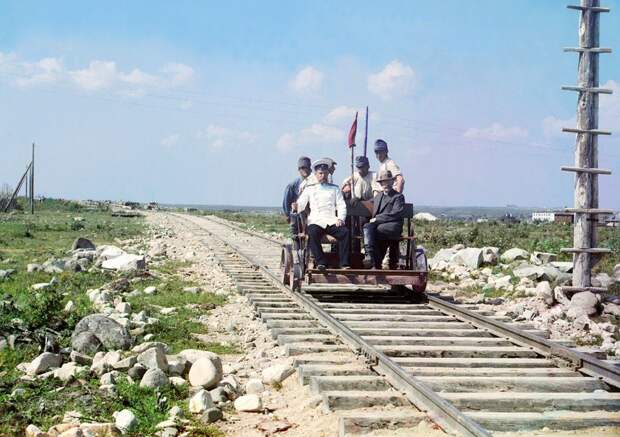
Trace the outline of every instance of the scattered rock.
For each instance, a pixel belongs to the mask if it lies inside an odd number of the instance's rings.
[[[192,386],[201,386],[207,389],[214,388],[222,378],[222,371],[215,365],[211,359],[207,358],[200,358],[192,364],[188,377],[189,381]]]
[[[192,413],[201,413],[214,406],[213,402],[210,395],[208,391],[201,389],[190,399],[189,404],[189,411]]]
[[[495,265],[498,263],[499,257],[499,248],[495,247],[483,247],[482,250],[483,260],[483,264],[490,265]]]
[[[158,347],[153,347],[141,353],[137,356],[137,361],[143,365],[148,369],[152,369],[157,368],[165,372],[168,370],[168,364],[166,356],[162,349]]]
[[[265,389],[264,385],[263,384],[260,379],[253,378],[255,379],[249,379],[246,384],[245,386],[245,390],[246,394],[258,394],[262,393]]]
[[[132,368],[128,370],[128,376],[135,380],[141,380],[144,375],[145,374],[147,369],[142,365],[140,364],[135,364]]]
[[[212,423],[220,420],[224,417],[222,412],[219,408],[213,407],[208,409],[203,413],[201,417],[201,421],[204,423]]]
[[[550,284],[548,281],[543,281],[538,283],[536,287],[536,296],[543,301],[549,306],[553,305],[554,301],[554,294]]]
[[[476,269],[482,265],[483,261],[483,253],[482,249],[476,248],[466,248],[460,250],[452,257],[451,261],[470,268],[472,269]]]
[[[522,249],[518,248],[512,248],[503,253],[500,258],[502,262],[507,263],[511,263],[517,260],[527,260],[529,256],[528,252]]]
[[[25,431],[25,436],[28,437],[48,437],[48,434],[32,424],[28,425]]]
[[[596,314],[598,305],[598,300],[595,294],[589,291],[582,291],[574,294],[571,299],[569,307],[567,313],[568,316],[575,319],[583,315],[590,316]]]
[[[186,287],[182,289],[184,290],[182,291],[193,294],[197,294],[201,292],[202,291],[201,287]]]
[[[279,383],[283,382],[286,378],[295,372],[295,369],[291,366],[284,364],[280,364],[272,366],[265,368],[262,372],[262,381],[266,384],[270,384]]]
[[[73,243],[72,246],[72,250],[83,249],[96,250],[96,248],[93,242],[88,239],[82,237],[78,237]]]
[[[157,291],[157,287],[153,286],[149,286],[145,288],[144,291],[145,294],[150,295],[155,294]]]
[[[84,354],[93,354],[97,352],[103,348],[102,344],[98,337],[93,333],[89,331],[85,331],[73,336],[71,343],[73,349],[80,352]]]
[[[161,370],[156,368],[154,369],[148,369],[144,374],[142,378],[140,383],[140,387],[155,388],[165,387],[169,385],[169,380],[165,373]]]
[[[171,376],[169,379],[170,383],[174,386],[179,387],[185,386],[189,383],[186,380],[181,377],[177,376]]]
[[[616,264],[613,270],[613,271],[612,275],[616,282],[620,282],[620,264]]]
[[[80,352],[89,353],[88,351],[79,348],[80,344],[74,344],[74,339],[83,332],[90,332],[96,336],[106,350],[112,350],[120,349],[124,350],[129,348],[131,344],[131,338],[126,328],[114,320],[102,314],[93,314],[83,318],[75,327],[72,338],[72,347]]]
[[[115,420],[115,426],[124,434],[128,432],[132,429],[138,424],[138,420],[132,411],[127,409],[112,413]]]
[[[238,398],[234,401],[234,406],[237,411],[242,412],[259,412],[263,410],[261,398],[257,395],[253,394],[248,394],[250,395],[245,395]]]
[[[48,352],[44,352],[41,354],[32,361],[28,367],[27,374],[31,376],[35,376],[45,372],[53,368],[56,368],[60,366],[62,362],[62,359],[60,355]]]
[[[553,261],[557,260],[557,255],[553,253],[541,252],[534,251],[531,255],[530,257],[530,261],[532,264],[539,265],[548,264]]]
[[[77,363],[73,362],[67,362],[59,368],[54,371],[53,376],[59,379],[64,382],[69,382],[76,378],[77,375],[81,372],[86,371],[87,367],[77,365]]]
[[[152,341],[148,341],[146,342],[145,342],[135,346],[132,350],[132,352],[139,354],[149,349],[153,348],[157,348],[161,349],[162,352],[167,353],[169,352],[169,346],[166,344],[162,342]]]
[[[133,271],[144,270],[146,266],[146,264],[144,256],[131,254],[124,254],[104,261],[100,266],[104,269],[115,270],[121,272],[129,272]]]

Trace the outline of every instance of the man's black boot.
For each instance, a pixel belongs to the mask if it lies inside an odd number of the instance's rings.
[[[368,269],[372,268],[375,266],[374,255],[372,251],[367,249],[366,250],[365,257],[363,260],[363,266]]]

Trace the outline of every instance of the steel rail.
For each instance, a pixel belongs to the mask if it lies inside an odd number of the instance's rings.
[[[507,338],[519,345],[530,348],[541,355],[550,358],[555,358],[569,362],[574,369],[593,377],[597,377],[616,388],[620,388],[620,369],[603,361],[544,338],[518,329],[501,322],[485,317],[474,312],[450,303],[436,296],[427,295],[429,302],[432,306],[452,315],[463,321],[468,322],[479,328],[485,329],[500,337]],[[264,239],[275,244],[282,244],[278,241],[218,220],[212,221]]]
[[[357,352],[371,360],[373,369],[387,378],[393,386],[404,392],[410,401],[419,409],[429,415],[432,420],[447,431],[470,437],[491,437],[491,433],[437,394],[428,386],[411,375],[389,357],[376,349],[365,341],[348,327],[321,308],[313,299],[302,293],[296,293],[286,286],[264,265],[257,260],[245,254],[241,248],[207,229],[202,228],[210,235],[231,248],[244,260],[260,270],[273,285],[288,295]],[[202,218],[230,228],[235,228],[249,234],[253,233],[203,216]]]
[[[461,320],[472,324],[477,327],[485,329],[500,337],[504,337],[522,346],[527,347],[544,356],[551,358],[558,358],[569,361],[572,367],[588,375],[600,378],[608,384],[620,388],[620,369],[603,361],[541,337],[512,327],[502,322],[485,317],[434,296],[427,295],[430,305]]]

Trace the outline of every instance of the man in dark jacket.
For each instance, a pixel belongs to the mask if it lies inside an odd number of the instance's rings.
[[[298,171],[300,176],[286,186],[284,193],[282,205],[283,212],[286,216],[291,228],[291,234],[295,240],[298,233],[298,225],[299,221],[297,212],[295,212],[297,199],[303,190],[311,174],[311,163],[310,158],[303,156],[298,159]]]
[[[403,227],[405,208],[404,195],[394,190],[394,178],[389,170],[380,170],[377,177],[377,181],[381,186],[383,191],[374,197],[372,219],[363,227],[365,250],[366,254],[363,263],[366,268],[379,268],[388,247],[390,248],[389,259],[390,269],[395,269],[398,264],[399,249],[397,244],[390,244],[401,237]]]

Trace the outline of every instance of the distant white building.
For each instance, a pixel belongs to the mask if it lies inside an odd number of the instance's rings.
[[[432,221],[436,221],[439,219],[430,213],[425,212],[416,213],[413,217],[414,220]]]
[[[536,212],[532,213],[532,221],[545,222],[554,222],[555,220],[555,213],[553,212]]]

